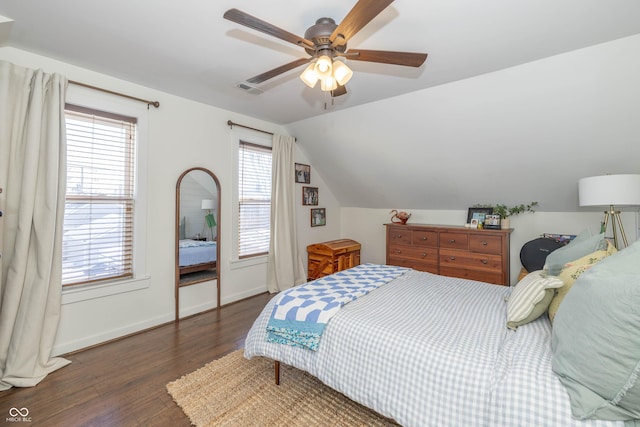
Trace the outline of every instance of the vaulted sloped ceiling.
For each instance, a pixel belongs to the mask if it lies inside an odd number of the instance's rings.
[[[236,83],[306,55],[301,48],[223,19],[226,9],[237,8],[300,36],[320,17],[329,16],[340,22],[357,1],[327,0],[312,2],[229,0],[210,2],[190,0],[176,3],[151,1],[0,0],[0,46],[11,46],[238,113],[286,126],[343,206],[415,209],[463,209],[475,203],[525,203],[536,200],[544,211],[577,211],[577,181],[580,177],[608,173],[639,173],[640,145],[640,0],[457,0],[395,1],[349,41],[349,48],[428,52],[425,65],[417,69],[354,61],[348,62],[355,74],[348,85],[349,94],[332,100],[317,88],[309,89],[297,78],[302,69],[293,70],[258,86],[264,93],[254,96],[235,87]]]

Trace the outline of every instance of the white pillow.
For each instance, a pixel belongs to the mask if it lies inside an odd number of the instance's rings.
[[[546,290],[563,287],[562,280],[554,276],[542,276],[543,271],[540,270],[530,273],[517,283],[510,296],[507,303],[507,326],[511,329],[515,329],[521,325],[532,321],[539,317],[546,311],[547,307],[540,307],[539,305],[542,301],[548,306],[552,298],[544,298],[550,293]]]

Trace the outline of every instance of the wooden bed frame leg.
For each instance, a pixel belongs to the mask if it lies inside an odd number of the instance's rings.
[[[276,386],[280,384],[280,362],[278,361],[274,361],[275,382]]]

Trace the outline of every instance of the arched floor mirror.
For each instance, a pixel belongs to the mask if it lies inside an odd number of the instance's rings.
[[[203,282],[215,280],[217,291],[217,307],[220,308],[220,271],[219,267],[220,241],[220,186],[217,177],[206,168],[196,167],[187,170],[181,174],[177,182],[176,189],[175,255],[175,321],[180,319],[180,309],[179,300],[181,288]]]

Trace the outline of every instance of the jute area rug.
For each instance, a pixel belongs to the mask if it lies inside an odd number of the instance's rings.
[[[367,408],[356,403],[325,385],[307,373],[286,365],[281,365],[279,386],[275,385],[273,361],[263,358],[248,360],[243,357],[243,350],[238,350],[168,384],[167,389],[169,393],[186,414],[193,425],[200,426],[340,426],[392,426],[397,424]]]

